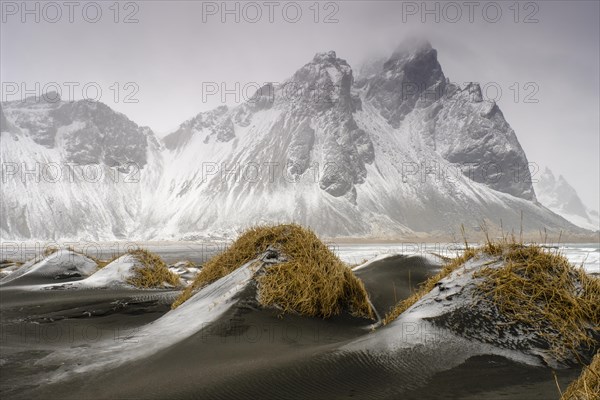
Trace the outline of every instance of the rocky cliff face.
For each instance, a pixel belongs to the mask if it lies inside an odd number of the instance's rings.
[[[383,70],[360,82],[365,92],[365,99],[373,104],[393,128],[400,129],[408,125],[424,143],[472,180],[482,183],[496,190],[529,200],[536,200],[531,181],[527,158],[514,132],[495,103],[483,100],[480,86],[474,83],[461,87],[451,83],[445,76],[437,59],[437,53],[427,41],[413,40],[402,44],[383,66]]]
[[[63,102],[56,96],[47,95],[38,99],[30,97],[24,101],[7,102],[2,105],[3,114],[0,153],[2,164],[2,190],[0,227],[2,239],[40,239],[45,240],[78,238],[103,239],[128,238],[139,215],[137,211],[152,186],[151,182],[161,168],[157,159],[160,146],[150,129],[139,127],[125,116],[112,110],[104,104],[84,101]]]
[[[304,174],[311,164],[324,166],[318,183],[320,188],[333,197],[346,196],[351,203],[356,201],[356,185],[363,183],[366,177],[366,164],[372,163],[374,158],[373,145],[367,133],[358,127],[353,117],[354,112],[361,107],[361,99],[352,92],[354,80],[351,68],[345,61],[336,57],[336,52],[331,52],[316,54],[314,59],[296,72],[292,78],[283,84],[275,94],[275,107],[282,111],[279,124],[275,126],[272,134],[288,138],[289,144],[287,148],[288,172],[296,178]],[[294,89],[290,97],[290,87]]]
[[[368,78],[364,83],[366,90],[365,98],[374,103],[393,128],[398,128],[408,115],[416,108],[424,108],[439,100],[446,87],[446,79],[437,60],[437,52],[427,41],[410,41],[402,44],[383,65],[382,70]]]
[[[318,182],[320,188],[333,197],[347,196],[350,201],[354,201],[356,196],[355,184],[363,183],[366,175],[365,165],[373,161],[373,146],[366,132],[359,129],[352,115],[361,105],[361,100],[352,91],[354,81],[351,68],[344,60],[337,58],[334,51],[315,55],[314,59],[302,67],[288,80],[276,88],[270,85],[263,87],[245,104],[232,110],[222,106],[213,111],[205,112],[186,122],[175,132],[164,139],[166,147],[170,149],[180,148],[194,135],[204,135],[203,143],[208,145],[212,138],[218,142],[236,141],[236,128],[246,128],[267,109],[274,118],[263,138],[259,147],[276,155],[289,177],[295,179],[300,177],[313,165],[326,165]],[[254,154],[256,161],[267,159],[272,156]],[[246,149],[246,154],[238,155],[250,162],[250,149]],[[276,178],[282,180],[280,173]]]
[[[102,103],[85,101],[63,102],[55,92],[39,98],[31,97],[23,101],[8,102],[3,104],[3,117],[11,120],[19,129],[36,143],[47,148],[60,148],[68,162],[79,164],[95,164],[102,163],[112,167],[119,164],[135,163],[142,169],[146,163],[146,132],[123,115],[114,111]]]
[[[133,161],[142,175],[135,184],[69,185],[62,197],[47,195],[58,186],[23,184],[11,176],[9,197],[1,202],[9,217],[2,221],[3,236],[10,238],[74,237],[85,234],[101,237],[154,238],[166,239],[225,232],[256,223],[293,221],[308,225],[322,234],[334,236],[394,236],[436,232],[453,233],[460,224],[477,225],[484,218],[520,227],[520,212],[524,211],[526,228],[578,229],[535,202],[526,156],[497,105],[483,100],[478,85],[456,86],[445,77],[434,49],[425,41],[404,42],[385,62],[376,63],[356,82],[351,67],[333,51],[318,54],[280,85],[264,85],[246,103],[230,108],[223,106],[200,114],[185,122],[160,145],[150,130],[142,128],[102,104],[30,102],[4,104],[2,155],[5,160],[48,160],[98,166],[123,173],[132,172],[121,167]],[[39,198],[18,195],[37,192],[53,206],[39,207]],[[93,202],[96,212],[81,203],[81,197]],[[58,209],[64,218],[55,218]]]

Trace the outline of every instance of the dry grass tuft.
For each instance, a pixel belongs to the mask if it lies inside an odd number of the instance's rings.
[[[8,266],[12,266],[21,267],[24,263],[25,262],[9,259],[2,259],[4,260],[0,260],[0,268],[4,268]]]
[[[101,259],[97,257],[90,255],[85,254],[85,256],[96,262],[98,270],[103,268],[123,255],[118,253],[113,253],[112,257],[111,257],[107,259]]]
[[[565,257],[557,252],[550,252],[537,245],[526,245],[513,242],[496,244],[496,254],[505,262],[501,268],[486,267],[475,273],[475,277],[482,277],[483,281],[478,285],[478,293],[484,301],[491,302],[504,316],[532,327],[549,343],[550,349],[558,359],[564,359],[570,354],[577,355],[582,348],[587,348],[596,344],[590,330],[600,331],[600,280],[587,275],[583,269],[574,267]]]
[[[139,288],[157,288],[164,287],[168,285],[173,286],[179,286],[179,277],[170,271],[164,262],[159,256],[144,249],[137,249],[135,250],[131,250],[127,253],[133,256],[139,261],[141,265],[134,267],[134,276],[127,281],[129,283]]]
[[[44,248],[42,252],[42,256],[45,257],[47,257],[59,251],[60,250],[59,247],[53,246],[49,246],[45,248]]]
[[[339,314],[342,310],[346,309],[356,316],[375,318],[363,284],[341,260],[310,230],[295,224],[286,224],[271,226],[257,226],[246,231],[236,240],[228,250],[214,257],[205,264],[195,280],[173,304],[173,309],[192,296],[193,292],[226,275],[265,252],[271,246],[280,249],[287,259],[285,262],[266,266],[264,273],[257,278],[259,290],[258,295],[260,304],[267,306],[275,306],[281,309],[283,313],[292,312],[315,317],[328,317]]]
[[[420,286],[419,290],[406,299],[398,303],[390,312],[386,314],[383,320],[383,325],[386,325],[394,320],[429,292],[434,289],[437,283],[449,275],[455,270],[463,265],[467,261],[472,258],[477,254],[477,250],[468,247],[461,256],[451,259],[447,262],[439,273],[429,278]]]
[[[578,379],[571,383],[565,392],[561,395],[561,400],[595,400],[600,399],[600,352],[597,352],[589,366],[585,367]]]
[[[600,279],[587,275],[583,269],[575,267],[562,255],[557,252],[552,253],[538,245],[526,245],[506,238],[495,243],[489,240],[482,247],[475,249],[467,247],[464,254],[445,265],[440,273],[428,279],[416,293],[399,303],[384,319],[384,325],[392,321],[434,288],[437,283],[477,254],[486,254],[502,260],[504,264],[500,268],[485,267],[475,273],[474,277],[483,278],[477,288],[476,295],[483,301],[487,301],[509,320],[522,323],[533,328],[549,345],[552,352],[559,360],[566,359],[570,354],[577,356],[582,349],[589,349],[597,345],[591,331],[600,332]]]

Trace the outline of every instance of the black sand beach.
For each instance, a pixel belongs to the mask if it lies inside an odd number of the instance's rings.
[[[256,308],[254,290],[250,287],[239,294],[234,305],[216,320],[195,334],[149,357],[135,360],[111,369],[91,371],[66,380],[50,383],[45,380],[60,366],[37,362],[53,352],[85,347],[103,341],[135,341],[136,331],[166,313],[177,291],[151,290],[66,290],[36,291],[14,284],[0,289],[2,316],[2,397],[6,399],[128,399],[133,398],[164,399],[234,399],[243,398],[328,399],[349,398],[372,399],[558,399],[559,395],[551,369],[524,365],[499,356],[478,356],[469,358],[463,363],[439,372],[439,366],[460,355],[461,349],[451,346],[442,354],[423,348],[401,349],[394,353],[379,355],[366,352],[340,352],[335,350],[355,339],[371,334],[371,321],[345,316],[323,319],[290,315],[280,316],[277,310]],[[363,280],[378,313],[383,314],[397,301],[407,297],[416,286],[440,267],[422,257],[394,256],[376,262],[355,272]],[[558,371],[558,381],[563,388],[580,373],[578,369]]]

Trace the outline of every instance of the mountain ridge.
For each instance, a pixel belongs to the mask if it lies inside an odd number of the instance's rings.
[[[351,67],[333,51],[318,53],[281,85],[266,84],[250,100],[235,107],[223,106],[197,114],[159,142],[150,128],[140,127],[122,114],[113,112],[105,105],[91,105],[86,101],[18,107],[13,102],[2,104],[2,161],[17,164],[22,160],[95,165],[108,176],[113,170],[126,177],[136,168],[140,178],[134,182],[44,182],[28,185],[16,174],[10,174],[1,204],[4,217],[0,226],[3,239],[60,238],[84,235],[103,240],[118,238],[173,239],[230,231],[256,223],[294,221],[309,226],[325,236],[396,237],[455,232],[462,223],[473,226],[485,219],[503,222],[506,227],[518,228],[520,223],[533,232],[543,228],[584,232],[537,203],[525,153],[496,103],[484,101],[476,83],[460,87],[446,79],[429,42],[402,44],[383,65],[381,71],[355,81]],[[58,211],[67,218],[49,220]],[[520,210],[526,215],[522,223]]]

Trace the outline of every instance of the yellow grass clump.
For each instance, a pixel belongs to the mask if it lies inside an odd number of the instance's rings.
[[[439,273],[431,277],[410,297],[400,302],[384,319],[384,325],[392,321],[432,290],[438,282],[478,254],[493,256],[503,261],[502,267],[484,267],[474,274],[474,278],[482,278],[476,289],[476,295],[480,300],[489,302],[498,309],[500,313],[508,319],[531,327],[548,342],[550,349],[558,359],[564,359],[570,354],[578,354],[580,350],[597,346],[591,331],[600,332],[600,279],[587,275],[583,269],[573,266],[562,254],[550,252],[538,245],[528,245],[505,239],[497,242],[488,241],[485,245],[477,249],[467,248],[464,254],[445,265]]]
[[[113,252],[111,257],[106,259],[101,259],[97,257],[87,254],[82,254],[84,255],[92,260],[97,263],[97,269],[101,269],[105,267],[123,255],[122,253]]]
[[[170,271],[165,263],[159,256],[144,249],[129,250],[128,253],[137,259],[140,264],[134,267],[134,276],[128,279],[128,283],[139,288],[157,288],[166,286],[165,284],[173,286],[179,286],[179,277]]]
[[[600,352],[597,352],[590,364],[584,368],[578,379],[571,383],[565,392],[561,395],[561,400],[595,400],[600,399]]]
[[[59,251],[60,250],[59,247],[55,246],[48,246],[43,249],[42,254],[43,257],[47,257]]]
[[[574,267],[565,257],[557,252],[550,252],[537,245],[526,245],[512,242],[501,245],[497,251],[504,264],[498,268],[486,267],[475,273],[475,277],[484,278],[478,287],[478,293],[484,301],[492,302],[505,317],[532,327],[549,343],[550,349],[559,360],[571,354],[577,354],[579,349],[592,347],[597,345],[590,331],[600,332],[600,279],[587,275],[583,269]]]
[[[262,254],[271,246],[280,250],[286,258],[285,262],[266,266],[264,272],[257,277],[259,302],[263,305],[279,307],[283,313],[293,312],[308,316],[319,317],[328,317],[339,314],[342,310],[346,309],[356,316],[375,318],[363,284],[352,272],[311,230],[296,224],[284,224],[271,226],[259,226],[248,229],[224,252],[214,257],[205,264],[193,283],[182,294],[173,305],[173,309],[189,298],[195,291],[219,279]]]
[[[2,259],[4,260],[0,260],[0,268],[4,268],[6,266],[13,266],[19,267],[23,265],[24,263],[25,262],[8,259]]]

